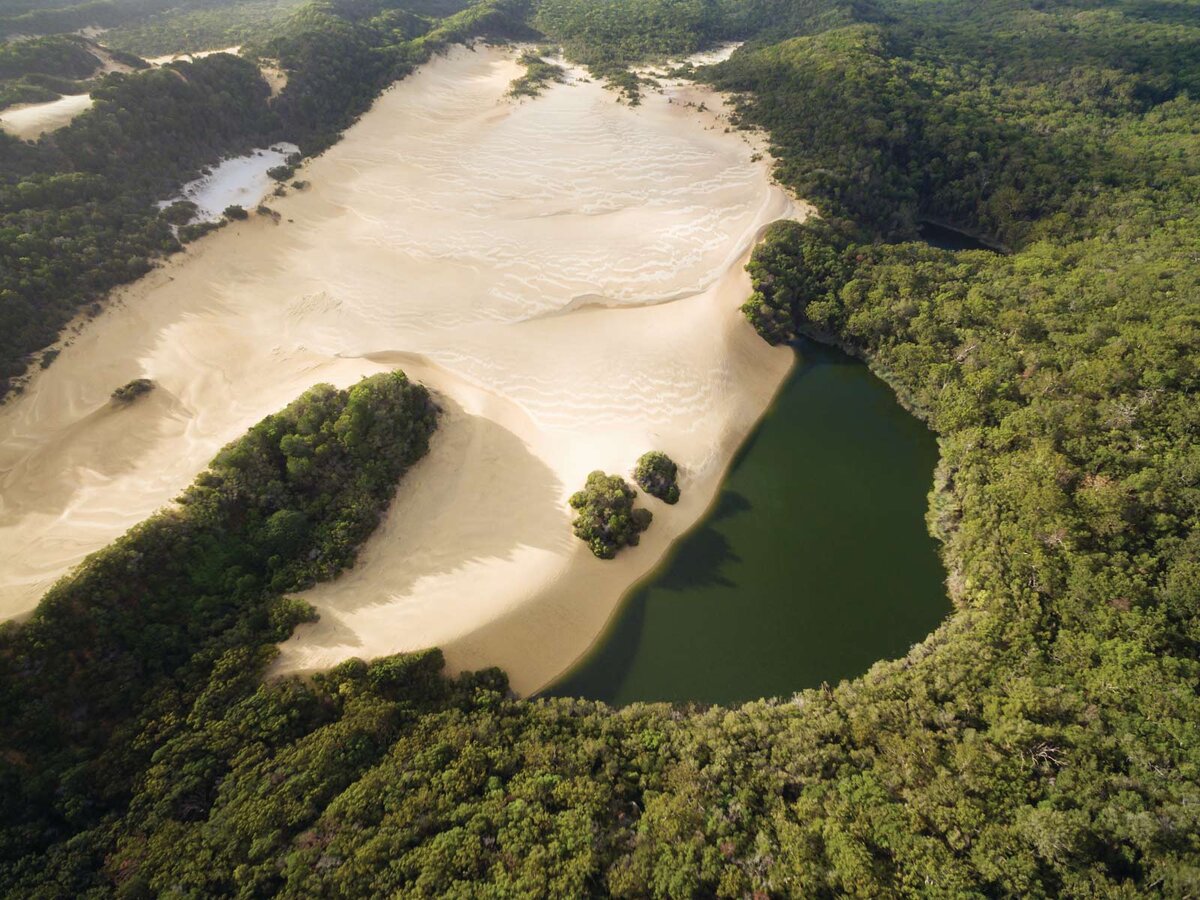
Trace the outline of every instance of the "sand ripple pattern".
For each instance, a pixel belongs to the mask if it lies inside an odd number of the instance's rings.
[[[376,371],[401,367],[433,388],[446,412],[430,453],[404,481],[388,518],[349,574],[305,594],[323,617],[283,646],[280,671],[327,666],[341,659],[441,644],[453,667],[502,664],[518,690],[536,689],[587,649],[622,594],[704,510],[738,444],[765,408],[790,364],[790,351],[766,348],[736,312],[748,292],[744,255],[765,222],[797,212],[742,137],[726,133],[723,120],[684,107],[689,98],[719,109],[720,98],[678,84],[631,110],[598,84],[578,78],[528,102],[504,96],[518,70],[512,50],[459,48],[388,91],[339,144],[306,167],[312,188],[272,201],[281,222],[258,217],[226,227],[124,292],[80,333],[24,396],[0,411],[0,618],[28,612],[55,578],[175,496],[223,444],[318,381],[345,385]],[[671,453],[684,469],[684,500],[675,507],[654,506],[656,522],[641,546],[611,563],[598,562],[570,534],[566,499],[594,467],[624,473],[651,447]],[[109,405],[108,393],[135,377],[152,377],[159,388],[126,410]]]

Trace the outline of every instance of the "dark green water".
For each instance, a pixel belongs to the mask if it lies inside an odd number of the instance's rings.
[[[937,455],[933,434],[900,407],[889,389],[860,363],[835,350],[805,342],[797,367],[759,428],[742,449],[711,513],[677,545],[663,565],[628,596],[606,635],[579,666],[544,693],[553,696],[582,696],[620,704],[647,699],[730,703],[767,696],[787,696],[800,689],[861,674],[877,659],[898,657],[923,638],[950,612],[943,584],[944,574],[923,521]],[[658,501],[644,498],[653,511]]]
[[[922,222],[918,228],[921,239],[930,245],[942,249],[957,251],[966,250],[988,250],[994,252],[1001,252],[998,248],[988,244],[975,237],[940,224],[929,222]]]

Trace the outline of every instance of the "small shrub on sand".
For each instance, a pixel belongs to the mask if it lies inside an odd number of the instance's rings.
[[[156,386],[152,380],[145,378],[138,378],[115,390],[111,396],[113,401],[120,405],[128,405],[141,396],[149,392]]]
[[[633,508],[633,502],[638,493],[622,477],[597,470],[589,474],[584,489],[571,496],[569,500],[570,506],[579,512],[573,523],[574,534],[587,543],[595,556],[601,559],[612,559],[622,547],[638,545],[641,532],[649,527],[652,517],[650,510]]]
[[[680,492],[677,482],[678,468],[675,462],[667,455],[658,451],[651,451],[642,455],[638,460],[634,475],[637,484],[649,494],[669,504],[674,504],[679,500]]]

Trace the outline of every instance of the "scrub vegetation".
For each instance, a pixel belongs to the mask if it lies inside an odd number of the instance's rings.
[[[164,737],[186,724],[177,714],[200,703],[220,708],[227,691],[270,658],[269,643],[286,637],[294,624],[312,617],[305,605],[282,595],[332,577],[352,563],[359,545],[373,529],[404,471],[426,452],[437,414],[427,392],[398,372],[368,378],[346,391],[321,384],[223,450],[176,503],[91,557],[47,594],[28,623],[0,625],[0,713],[3,717],[1,879],[8,896],[33,896],[50,886],[21,875],[34,859],[10,868],[16,858],[80,831],[83,839],[52,852],[82,862],[155,765]],[[173,771],[188,780],[220,772],[202,762]],[[171,789],[181,812],[201,796]]]
[[[525,68],[525,73],[513,81],[508,94],[513,97],[536,97],[550,84],[565,81],[565,69],[561,66],[543,59],[545,54],[541,52],[527,51],[520,56],[519,63]]]
[[[31,622],[0,631],[0,883],[11,896],[327,896],[500,894],[538,896],[1190,896],[1200,891],[1200,699],[1200,458],[1198,414],[1200,182],[1200,22],[1191,2],[758,2],[739,4],[548,2],[479,5],[418,38],[397,10],[303,6],[279,51],[291,78],[273,113],[321,146],[434,42],[533,25],[582,63],[613,67],[735,36],[754,40],[704,77],[741,95],[739,121],[768,128],[782,181],[818,204],[821,223],[776,226],[752,262],[752,320],[772,341],[808,333],[860,354],[939,435],[942,455],[927,520],[941,543],[955,613],[920,646],[852,681],[727,709],[511,699],[499,672],[440,679],[437,653],[347,663],[311,681],[261,681],[275,642],[309,613],[280,594],[346,565],[415,449],[392,456],[395,416],[362,416],[340,429],[352,402],[330,388],[285,414],[224,453],[175,509],[136,529],[53,590]],[[61,276],[37,248],[16,254],[30,223],[83,203],[95,219],[138,212],[99,162],[54,167],[43,154],[68,152],[70,139],[34,149],[4,142],[1,242],[5,325],[9,364],[58,328],[33,281]],[[116,222],[105,251],[89,257],[87,241],[52,257],[81,281],[115,259],[128,277],[146,262]],[[947,223],[1012,251],[947,251],[912,242],[923,218]],[[234,61],[184,72],[222,74],[257,104]],[[131,144],[118,142],[127,172],[176,173],[172,163],[130,167]],[[203,129],[166,132],[203,142]]]
[[[574,534],[586,543],[597,558],[611,560],[622,547],[638,545],[641,533],[649,527],[653,516],[649,510],[633,507],[637,492],[623,478],[596,470],[589,474],[584,489],[569,497],[569,505],[578,513],[572,524]]]
[[[151,379],[140,378],[131,381],[112,392],[111,398],[118,405],[129,405],[138,398],[154,390],[155,384]]]
[[[642,455],[638,460],[634,474],[635,480],[640,487],[649,494],[669,504],[677,503],[681,494],[677,483],[678,467],[670,457],[660,451],[651,451]]]

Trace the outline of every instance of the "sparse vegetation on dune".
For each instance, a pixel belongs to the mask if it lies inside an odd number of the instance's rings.
[[[623,547],[639,545],[641,533],[649,527],[653,514],[644,508],[635,508],[634,503],[637,493],[623,478],[598,470],[589,474],[584,489],[569,497],[569,505],[578,513],[572,524],[574,534],[586,543],[597,558],[612,559]]]
[[[519,57],[519,62],[525,69],[525,73],[513,81],[509,90],[509,95],[515,97],[536,97],[550,84],[561,82],[566,78],[566,71],[561,65],[545,60],[543,52],[526,51]]]
[[[942,451],[927,521],[941,543],[955,613],[904,659],[880,662],[863,678],[729,709],[511,698],[498,672],[442,679],[438,653],[347,663],[310,680],[261,680],[276,642],[309,613],[282,593],[340,570],[374,523],[402,469],[421,453],[433,415],[416,386],[385,380],[343,392],[322,387],[227,448],[174,509],[138,527],[53,590],[29,624],[0,626],[0,885],[9,896],[371,896],[1188,896],[1197,893],[1200,641],[1200,486],[1196,396],[1200,345],[1196,138],[1200,29],[1190,4],[757,1],[743,4],[541,2],[480,4],[414,39],[411,20],[374,7],[305,6],[275,50],[292,75],[273,112],[324,147],[382,86],[444,40],[534,26],[601,72],[732,36],[757,39],[704,77],[741,95],[739,121],[769,129],[781,180],[819,205],[822,222],[775,225],[750,264],[756,291],[745,311],[769,341],[810,333],[860,354],[938,434]],[[69,153],[74,137],[36,149],[5,141],[0,193],[4,307],[9,365],[57,328],[33,298],[93,295],[146,265],[136,205],[95,167],[51,168],[38,153]],[[637,540],[633,487],[599,471],[577,496],[581,537],[602,555]],[[58,251],[88,272],[100,258],[121,263],[94,282],[65,281],[41,247],[71,231],[82,208],[105,234]],[[1012,249],[1011,254],[944,250],[912,242],[921,219],[939,220]],[[139,160],[132,141],[116,145],[122,167]],[[99,110],[78,139],[110,120]]]
[[[634,473],[635,480],[640,487],[649,494],[669,504],[677,503],[681,494],[677,483],[678,467],[670,457],[660,451],[651,451],[642,455],[637,462]]]
[[[111,396],[113,401],[118,405],[129,405],[137,399],[153,390],[156,385],[151,379],[143,378],[138,378],[114,390]]]

